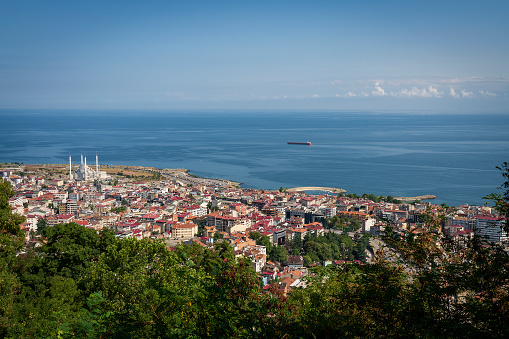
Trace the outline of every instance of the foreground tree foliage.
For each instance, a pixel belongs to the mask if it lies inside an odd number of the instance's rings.
[[[357,233],[353,239],[345,233],[343,234],[337,234],[332,232],[328,232],[321,236],[317,236],[312,233],[306,234],[306,235],[302,243],[302,254],[304,259],[308,262],[321,262],[329,260],[345,260],[350,261],[355,260],[359,260],[365,263],[366,261],[366,252],[369,242],[369,235],[367,234],[360,236]],[[293,246],[293,240],[291,244]]]
[[[146,240],[118,239],[109,231],[97,232],[72,223],[43,229],[41,247],[21,251],[24,237],[18,226],[24,219],[9,212],[8,199],[14,193],[6,183],[0,183],[0,256],[0,337],[7,338],[206,338],[359,338],[363,337],[406,338],[509,337],[509,257],[503,247],[477,238],[460,243],[443,237],[438,231],[443,213],[429,213],[424,227],[417,232],[396,231],[389,226],[383,238],[386,247],[378,251],[374,263],[365,265],[349,264],[314,269],[307,280],[308,288],[296,289],[286,296],[273,285],[264,293],[259,279],[247,260],[235,258],[231,247],[225,242],[217,242],[213,251],[196,245],[168,249],[163,242]],[[503,216],[509,198],[509,194],[491,196]],[[307,251],[315,249],[327,250],[315,239],[306,239],[302,248]],[[339,253],[347,249],[337,245],[330,247]],[[331,242],[337,238],[347,243],[346,239],[331,235]],[[356,247],[350,246],[347,253],[354,253]],[[506,167],[501,167],[503,174],[508,173]]]

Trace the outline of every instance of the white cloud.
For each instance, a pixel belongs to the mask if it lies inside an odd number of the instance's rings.
[[[464,97],[471,97],[473,96],[473,92],[464,90],[462,89],[460,92],[463,98]]]
[[[375,90],[372,91],[372,94],[375,96],[386,96],[387,94],[384,89],[380,87],[380,83],[378,82],[377,82],[375,84]]]
[[[418,88],[414,86],[412,89],[403,89],[400,91],[391,93],[392,96],[418,97],[442,97],[443,93],[436,88],[432,86],[428,86],[427,88]]]
[[[416,87],[414,87],[410,90],[406,89],[404,89],[397,93],[392,93],[393,96],[424,96],[422,95],[426,93],[426,90],[424,89],[421,90]]]
[[[499,95],[496,94],[488,91],[480,90],[479,89],[479,93],[484,96],[491,97],[495,97]]]
[[[346,97],[344,98],[352,97],[356,97],[357,95],[357,94],[350,91],[347,93],[342,95],[338,94],[336,94],[336,97]]]
[[[449,95],[455,98],[459,98],[461,97],[466,98],[473,97],[473,93],[472,91],[468,91],[464,89],[460,90],[460,93],[457,93],[454,88],[450,88]]]
[[[442,92],[435,88],[431,86],[429,86],[428,89],[428,93],[429,93],[433,96],[437,97],[441,97],[443,94]]]
[[[455,98],[459,98],[460,97],[459,94],[457,94],[453,88],[450,88],[449,95]]]
[[[356,97],[359,95],[351,91],[350,91],[345,94],[335,94],[335,97],[343,98],[347,98]]]
[[[334,80],[330,82],[330,86],[331,84],[332,86],[341,84],[341,80]]]

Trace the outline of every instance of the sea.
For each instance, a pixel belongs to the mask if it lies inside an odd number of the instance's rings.
[[[221,111],[101,110],[70,110],[2,109],[0,113],[0,162],[17,162],[27,164],[67,164],[71,155],[73,164],[79,164],[81,154],[87,157],[89,165],[95,165],[96,153],[101,165],[132,165],[162,168],[186,168],[193,174],[204,177],[228,179],[241,183],[246,188],[276,189],[306,186],[320,186],[342,188],[350,193],[400,196],[437,195],[433,202],[457,207],[461,204],[481,205],[488,202],[482,198],[491,192],[499,192],[498,188],[504,180],[496,166],[509,160],[509,114],[426,114],[418,112],[278,111]],[[292,145],[287,142],[308,142],[312,145]]]

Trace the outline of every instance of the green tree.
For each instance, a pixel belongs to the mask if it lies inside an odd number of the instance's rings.
[[[72,324],[68,333],[78,337],[83,337],[100,338],[107,337],[108,332],[109,320],[112,315],[112,312],[106,311],[104,307],[106,300],[102,295],[102,291],[92,293],[86,301],[86,305],[81,310],[79,319]]]
[[[270,259],[282,263],[287,262],[288,252],[284,246],[274,246],[271,250],[269,256]]]
[[[102,252],[109,246],[118,241],[113,232],[108,229],[104,229],[98,233],[96,230],[86,228],[75,223],[69,223],[67,224],[62,224],[47,228],[42,232],[43,238],[43,246],[38,250],[45,255],[45,259],[47,263],[46,269],[63,276],[71,277],[77,280],[85,274],[93,261],[97,259]]]
[[[103,299],[98,306],[100,311],[91,314],[85,324],[80,324],[81,328],[89,328],[109,333],[113,336],[144,338],[167,337],[251,337],[255,330],[260,328],[259,322],[267,311],[260,312],[257,304],[263,309],[258,278],[246,259],[235,259],[231,246],[225,241],[216,244],[213,251],[196,245],[188,246],[180,246],[169,252],[163,242],[138,241],[133,239],[126,239],[109,247],[92,266],[92,270],[87,279],[89,285],[88,290],[102,291]],[[99,314],[109,315],[99,320]],[[96,327],[87,326],[98,322]]]
[[[203,235],[205,230],[206,223],[207,221],[205,217],[204,217],[198,220],[198,233],[199,235]]]
[[[4,257],[4,260],[22,248],[25,234],[19,226],[25,221],[24,217],[18,214],[12,214],[9,203],[9,199],[14,196],[14,192],[10,184],[2,179],[0,179],[0,254],[0,258]]]
[[[0,336],[3,337],[9,333],[13,326],[13,322],[16,312],[16,297],[19,292],[21,284],[17,276],[13,271],[15,266],[17,252],[23,247],[24,234],[20,228],[20,224],[26,219],[18,214],[13,214],[9,205],[9,198],[14,196],[14,192],[10,184],[2,179],[0,179]]]
[[[265,246],[268,256],[271,251],[272,251],[273,247],[272,241],[270,240],[269,236],[265,235],[262,235],[258,232],[253,232],[253,231],[249,233],[250,238],[254,240],[255,240],[256,244],[260,246]]]
[[[500,170],[502,175],[505,180],[499,188],[502,190],[502,193],[492,193],[484,198],[488,200],[493,203],[495,208],[506,220],[502,220],[506,232],[509,233],[509,222],[508,224],[509,216],[509,163],[505,161],[502,165],[495,167]]]
[[[39,218],[37,222],[37,234],[42,234],[43,230],[49,226],[48,221],[44,218]]]
[[[214,241],[216,241],[224,238],[223,234],[219,233],[220,232],[215,232],[213,236]]]
[[[249,233],[249,237],[254,240],[258,243],[259,239],[260,241],[261,235],[259,232],[250,231]]]
[[[352,252],[353,255],[356,260],[360,260],[361,262],[366,263],[367,262],[366,255],[366,251],[369,245],[369,241],[370,237],[369,234],[365,234],[361,237],[358,237],[355,241],[355,246]]]
[[[300,237],[298,236],[292,240],[290,244],[291,246],[292,254],[297,255],[299,255],[301,251],[302,247],[302,241]]]
[[[348,265],[337,267],[330,265],[324,268],[317,269],[308,279],[310,283],[306,289],[297,289],[290,294],[289,299],[299,305],[298,316],[298,321],[290,330],[289,336],[330,338],[347,337],[417,337],[421,333],[414,328],[419,315],[412,311],[412,301],[408,294],[409,286],[402,269],[391,265],[382,264],[370,266]]]
[[[311,259],[309,255],[304,255],[303,258],[304,262],[304,266],[309,266],[314,262]]]
[[[120,213],[125,212],[126,208],[125,206],[121,206],[117,207],[111,208],[111,212],[118,213]]]
[[[261,235],[260,239],[258,244],[262,246],[264,246],[268,248],[272,248],[272,242],[269,237],[270,236],[265,235]]]

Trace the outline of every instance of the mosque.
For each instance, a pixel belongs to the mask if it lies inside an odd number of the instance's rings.
[[[86,161],[86,154],[84,158],[82,153],[81,156],[81,163],[77,169],[73,173],[71,167],[72,169],[71,155],[69,155],[69,177],[70,181],[86,181],[106,179],[108,177],[106,172],[102,171],[99,171],[98,157],[96,152],[96,161],[95,170],[88,167]]]

